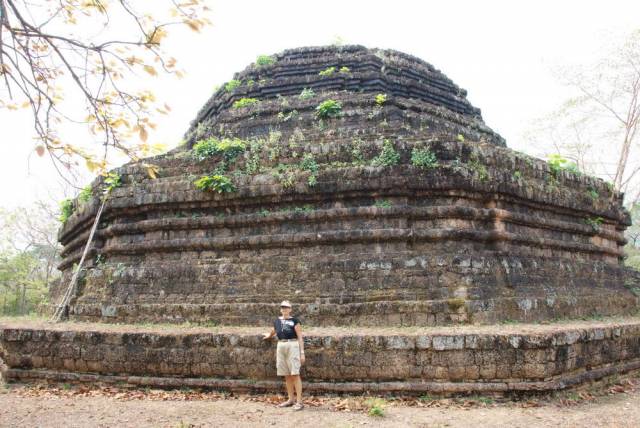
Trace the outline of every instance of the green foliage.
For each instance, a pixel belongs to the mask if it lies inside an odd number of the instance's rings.
[[[365,163],[364,155],[362,151],[362,146],[363,142],[359,139],[355,139],[352,143],[351,155],[352,155],[354,164],[360,164],[360,165]]]
[[[350,71],[350,69],[348,67],[344,66],[342,66],[339,70],[340,73],[349,73]]]
[[[521,171],[517,170],[513,172],[512,177],[515,180],[520,180],[522,177]]]
[[[247,97],[239,99],[232,104],[232,107],[236,109],[243,108],[255,105],[255,104],[259,103],[259,100],[255,98],[245,98]]]
[[[250,146],[248,155],[245,161],[245,173],[250,174],[254,174],[260,171],[261,167],[261,158],[260,158],[262,147],[262,140],[258,140],[252,142]]]
[[[319,104],[316,108],[316,114],[318,118],[323,119],[331,117],[336,117],[340,116],[342,110],[342,106],[340,102],[330,99]]]
[[[122,185],[121,176],[117,173],[113,171],[106,174],[104,178],[104,187],[103,192],[105,195],[109,193],[116,188]]]
[[[488,174],[486,166],[481,162],[476,153],[473,153],[470,158],[467,164],[470,169],[477,175],[479,180],[485,182],[488,178]]]
[[[226,92],[232,92],[241,85],[241,81],[239,80],[233,79],[226,83],[224,87]]]
[[[336,70],[336,67],[332,66],[318,73],[319,75],[324,77],[332,75]]]
[[[437,167],[438,163],[437,158],[434,152],[427,148],[421,149],[414,147],[412,151],[411,160],[412,164],[417,167],[424,169],[429,169]]]
[[[215,175],[205,176],[207,175],[201,177],[194,182],[195,186],[200,190],[205,191],[215,191],[219,193],[228,193],[233,192],[236,190],[233,184],[229,178],[223,175],[213,174]]]
[[[568,171],[576,174],[580,173],[576,164],[563,157],[559,154],[551,154],[548,158],[547,162],[554,176],[557,176],[560,171]]]
[[[74,204],[72,199],[65,199],[59,203],[61,204],[59,205],[60,209],[59,221],[63,224],[68,220],[73,213],[74,211]]]
[[[314,186],[317,182],[317,174],[319,167],[313,155],[309,153],[304,155],[302,160],[300,164],[300,168],[305,171],[309,171],[310,173],[308,180],[309,186]]]
[[[29,250],[16,253],[10,252],[0,252],[0,315],[7,315],[14,316],[25,315],[35,312],[39,306],[47,302],[48,294],[48,285],[44,266],[47,262],[40,253],[40,249],[36,247]]]
[[[295,185],[296,177],[295,173],[292,169],[292,165],[282,164],[278,164],[275,168],[272,174],[285,189],[291,188]]]
[[[456,138],[458,142],[464,142],[465,140],[465,139],[464,135],[460,134],[458,134]]]
[[[287,113],[281,112],[278,113],[278,119],[283,122],[286,122],[294,118],[298,117],[299,113],[296,109],[293,110]]]
[[[199,161],[218,155],[221,155],[226,162],[232,162],[241,153],[245,151],[247,145],[245,141],[236,138],[232,139],[227,139],[227,138],[220,140],[211,136],[209,139],[198,141],[194,146],[192,152],[193,157]]]
[[[256,60],[256,64],[259,66],[264,66],[271,65],[275,63],[275,59],[271,56],[267,55],[259,55]]]
[[[374,205],[379,208],[389,208],[393,206],[392,202],[389,200],[376,200]]]
[[[374,417],[384,417],[384,408],[386,405],[386,400],[379,398],[370,398],[365,401],[365,405],[369,408],[368,409],[367,415]]]
[[[376,105],[381,106],[387,101],[387,95],[385,94],[380,93],[375,96],[375,101]]]
[[[428,394],[422,394],[424,395],[420,395],[418,399],[423,402],[428,402],[436,400],[436,398]]]
[[[396,151],[393,143],[386,139],[383,142],[383,146],[381,151],[377,157],[372,160],[372,165],[377,166],[393,166],[398,164],[400,160],[400,154]]]
[[[587,196],[591,198],[593,200],[595,200],[599,198],[599,194],[597,190],[593,188],[589,187],[586,192]]]
[[[315,92],[310,88],[304,88],[299,95],[299,98],[303,100],[309,99],[315,96]]]
[[[78,201],[82,203],[87,203],[92,199],[93,195],[93,193],[91,185],[86,185],[81,191],[78,196]]]
[[[604,221],[605,220],[601,217],[588,217],[584,220],[587,225],[588,225],[592,227],[597,232]]]

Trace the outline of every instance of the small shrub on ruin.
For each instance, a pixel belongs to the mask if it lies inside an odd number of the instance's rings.
[[[426,169],[437,168],[438,164],[437,158],[434,152],[429,149],[423,149],[415,148],[412,150],[411,161],[413,165],[422,169]]]
[[[225,91],[227,92],[231,92],[233,91],[240,86],[241,82],[241,81],[234,79],[225,84]]]
[[[580,172],[578,168],[576,163],[570,161],[559,154],[551,154],[548,158],[547,163],[551,171],[554,176],[558,175],[560,171],[568,171],[575,174],[579,174]]]
[[[385,94],[380,93],[375,96],[375,102],[377,106],[382,106],[387,100],[387,95]]]
[[[204,191],[214,191],[220,193],[228,193],[236,191],[235,187],[229,178],[223,175],[214,174],[209,176],[203,176],[196,180],[194,183],[197,189]]]
[[[339,73],[350,73],[350,68],[345,66],[343,66],[339,69]]]
[[[324,70],[319,72],[318,75],[325,77],[332,75],[336,70],[336,67],[332,66],[333,67],[329,67]]]
[[[241,108],[252,106],[260,102],[258,101],[260,100],[253,98],[241,98],[233,103],[232,107],[236,109]]]
[[[122,181],[121,176],[117,173],[112,171],[108,173],[104,176],[104,185],[103,192],[106,196],[108,194],[116,188],[120,187],[122,185]]]
[[[331,117],[336,117],[340,116],[342,110],[342,106],[340,102],[330,99],[319,104],[316,108],[316,113],[317,117],[321,119],[325,119]]]
[[[66,223],[69,218],[70,218],[74,211],[74,207],[73,200],[71,199],[64,199],[64,200],[60,202],[60,214],[58,218],[61,223]]]
[[[315,96],[315,91],[314,93],[313,89],[308,88],[304,88],[299,95],[299,98],[303,100],[309,99]]]
[[[300,168],[305,171],[309,171],[310,175],[308,181],[309,186],[314,186],[317,182],[317,174],[319,167],[313,155],[309,153],[304,155],[302,160],[300,164]]]
[[[375,166],[393,166],[398,164],[400,160],[400,155],[395,149],[394,144],[390,141],[385,139],[383,143],[382,149],[379,155],[373,159],[372,164]]]
[[[231,162],[241,153],[246,149],[246,144],[243,140],[235,138],[233,139],[224,139],[220,140],[211,136],[210,138],[197,142],[194,146],[192,152],[194,158],[199,161],[218,155],[221,155],[226,162]]]
[[[275,59],[271,56],[267,55],[259,55],[256,60],[256,64],[259,66],[264,66],[271,65],[275,63]]]
[[[93,191],[91,185],[86,185],[81,191],[78,196],[78,201],[82,203],[87,203],[92,200],[93,195]]]

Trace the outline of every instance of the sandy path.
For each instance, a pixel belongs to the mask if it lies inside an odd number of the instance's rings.
[[[372,426],[411,427],[439,426],[460,427],[495,426],[530,428],[539,426],[586,427],[640,427],[640,379],[635,379],[633,387],[627,388],[627,392],[611,394],[606,392],[586,400],[576,400],[576,394],[570,395],[575,401],[558,398],[531,401],[527,404],[520,402],[493,403],[487,405],[476,401],[463,403],[450,400],[429,401],[425,404],[432,407],[417,407],[395,401],[387,402],[383,417],[368,416],[364,410],[344,411],[335,410],[341,398],[321,398],[300,412],[276,408],[271,402],[257,401],[264,398],[253,396],[225,397],[217,393],[213,394],[191,395],[178,392],[147,391],[119,392],[86,391],[82,394],[73,395],[76,390],[46,389],[35,390],[21,385],[0,386],[0,426],[81,427],[93,426],[104,427],[158,427],[219,426],[340,427]]]

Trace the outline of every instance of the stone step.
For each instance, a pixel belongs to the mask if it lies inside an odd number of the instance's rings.
[[[543,325],[528,324],[431,328],[328,328],[305,329],[306,362],[301,372],[307,389],[316,392],[390,392],[401,393],[536,392],[562,389],[640,368],[640,317]],[[3,377],[10,381],[47,380],[89,382],[124,382],[136,385],[171,387],[183,386],[264,391],[280,389],[281,384],[275,375],[275,342],[262,341],[261,334],[270,328],[232,327],[177,327],[66,323],[51,325],[45,323],[0,321],[0,355]]]

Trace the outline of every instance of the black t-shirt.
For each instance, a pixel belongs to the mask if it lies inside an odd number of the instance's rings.
[[[295,325],[300,324],[300,321],[294,317],[289,317],[291,318],[283,319],[277,318],[274,322],[274,328],[276,331],[277,336],[279,340],[286,339],[297,339],[297,334],[294,329]]]

